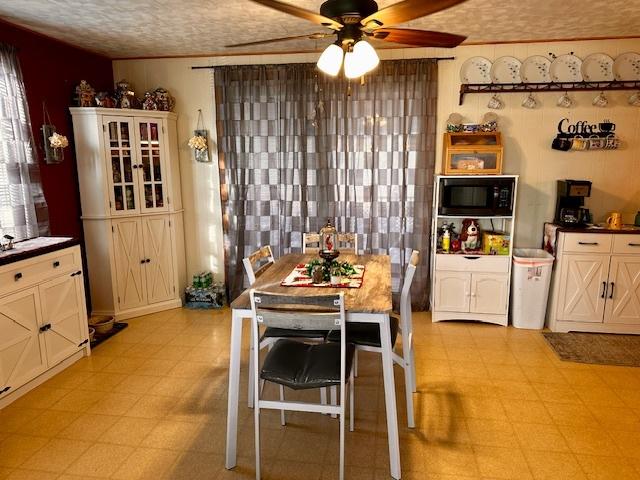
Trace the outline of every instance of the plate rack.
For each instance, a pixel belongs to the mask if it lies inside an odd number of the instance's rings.
[[[640,90],[640,81],[618,81],[596,82],[588,82],[583,81],[579,82],[523,83],[506,84],[461,84],[459,96],[459,105],[463,104],[465,95],[472,93],[508,93],[531,92],[557,92],[580,91],[599,91],[622,90]]]

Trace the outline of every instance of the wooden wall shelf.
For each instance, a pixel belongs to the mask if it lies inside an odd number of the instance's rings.
[[[461,84],[459,98],[459,105],[463,104],[465,94],[472,93],[505,93],[528,92],[557,92],[580,91],[598,91],[621,90],[640,90],[640,81],[620,81],[598,82],[586,82],[543,83],[492,84]]]

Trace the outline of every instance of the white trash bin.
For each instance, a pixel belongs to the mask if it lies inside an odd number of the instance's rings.
[[[512,296],[511,302],[512,308],[512,323],[514,327],[524,329],[540,329],[544,328],[548,295],[554,258],[552,255],[541,249],[514,249],[513,259]]]

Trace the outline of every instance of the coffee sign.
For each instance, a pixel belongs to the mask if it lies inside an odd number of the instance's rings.
[[[582,120],[575,123],[570,123],[568,118],[563,118],[558,125],[558,133],[551,146],[555,150],[565,151],[574,150],[588,150],[615,149],[619,148],[620,141],[614,133],[616,125],[609,120],[605,120],[596,124],[591,124],[586,121]]]
[[[582,120],[570,125],[568,118],[564,118],[559,122],[558,127],[559,136],[560,135],[567,137],[572,137],[577,135],[584,136],[599,135],[606,136],[612,133],[615,129],[616,125],[608,120],[605,120],[597,124],[590,124],[586,121]]]

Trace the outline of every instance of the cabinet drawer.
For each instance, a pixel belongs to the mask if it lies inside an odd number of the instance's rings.
[[[26,287],[31,286],[75,269],[81,269],[81,261],[78,247],[72,247],[37,257],[13,263],[0,269],[0,296]]]
[[[509,272],[510,256],[469,255],[447,254],[436,254],[436,270],[441,270],[467,272],[506,273]]]
[[[613,253],[626,254],[640,254],[640,235],[630,234],[614,234],[613,237]]]
[[[571,234],[565,234],[563,250],[565,252],[580,253],[608,253],[611,251],[612,239],[612,235],[608,234],[569,233]]]

